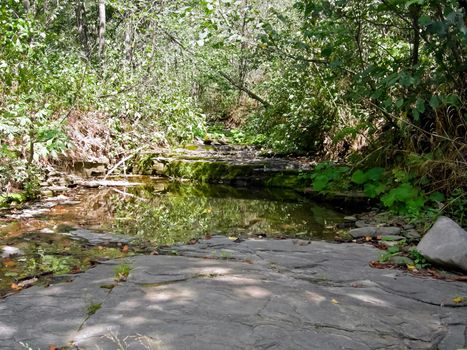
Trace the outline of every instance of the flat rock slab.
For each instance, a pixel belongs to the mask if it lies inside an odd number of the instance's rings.
[[[100,287],[113,283],[114,269],[122,260],[114,260],[101,265],[75,278],[73,282],[54,285],[47,288],[36,286],[0,301],[0,349],[25,349],[21,342],[33,349],[47,349],[52,344],[59,346],[70,345],[75,349],[286,349],[459,349],[467,346],[467,303],[456,304],[453,298],[467,295],[467,284],[414,277],[402,271],[371,269],[367,263],[381,254],[371,246],[294,240],[249,240],[237,243],[222,237],[214,237],[194,245],[178,246],[169,249],[174,256],[138,256],[122,261],[133,266],[128,281],[119,283],[111,290]],[[86,312],[90,304],[101,304],[101,308],[87,319]]]
[[[93,245],[119,243],[128,243],[134,239],[134,237],[120,235],[109,233],[95,232],[90,230],[84,229],[76,229],[66,232],[60,233],[69,236],[72,238],[83,239],[87,241]]]

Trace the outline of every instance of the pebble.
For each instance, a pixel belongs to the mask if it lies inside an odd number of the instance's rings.
[[[352,237],[357,238],[365,237],[367,236],[376,237],[376,227],[362,227],[354,229],[353,229],[349,231],[349,233]]]
[[[388,236],[395,235],[399,235],[401,232],[401,228],[397,227],[378,227],[376,230],[377,235]]]
[[[410,229],[402,233],[406,238],[413,240],[418,240],[422,237],[421,236],[417,230],[413,229]]]
[[[358,228],[372,227],[373,225],[362,220],[359,220],[355,222],[355,226]]]

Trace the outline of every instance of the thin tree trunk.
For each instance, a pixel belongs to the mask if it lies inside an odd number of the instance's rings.
[[[106,19],[106,9],[105,0],[99,0],[99,18],[98,39],[98,55],[101,60],[102,63],[104,59],[105,41]]]
[[[238,66],[238,80],[239,84],[243,86],[245,85],[247,65],[245,54],[247,47],[245,40],[242,41],[240,48],[240,60]],[[242,24],[241,31],[242,38],[243,40],[246,34],[247,20],[248,13],[249,12],[245,11]],[[243,91],[239,89],[238,92],[237,105],[240,105],[242,95]],[[248,8],[248,0],[246,0],[243,7]]]
[[[90,54],[89,44],[88,39],[88,30],[86,22],[86,9],[83,0],[78,0],[76,7],[76,14],[77,28],[79,35],[81,46],[86,57],[89,58]]]
[[[31,4],[29,0],[23,0],[23,4],[26,14],[29,14],[31,9]]]
[[[420,37],[420,29],[418,21],[419,21],[420,13],[420,5],[412,5],[410,8],[411,15],[412,19],[412,23],[414,35],[412,45],[412,54],[411,61],[412,67],[414,67],[419,63],[419,59]]]
[[[125,37],[124,41],[125,47],[125,57],[128,64],[131,68],[132,63],[133,53],[133,47],[132,43],[133,39],[133,31],[132,24],[130,20],[128,20],[125,31]]]

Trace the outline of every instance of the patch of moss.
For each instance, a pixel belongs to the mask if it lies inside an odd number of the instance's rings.
[[[278,187],[298,189],[307,187],[306,181],[297,173],[281,173],[273,175],[272,177],[265,179],[264,184],[268,187]]]
[[[166,168],[165,175],[178,178],[185,178],[204,182],[229,181],[241,177],[248,177],[253,175],[254,166],[239,164],[231,164],[224,162],[215,162],[197,161],[193,162],[179,161],[171,161]]]
[[[12,203],[14,202],[19,203],[23,203],[27,201],[28,197],[26,193],[24,192],[20,192],[18,193],[4,194],[0,195],[0,207],[7,207]]]

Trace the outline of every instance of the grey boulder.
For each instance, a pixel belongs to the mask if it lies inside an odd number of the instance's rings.
[[[359,238],[368,236],[372,237],[376,237],[376,227],[375,227],[369,226],[371,227],[361,227],[353,229],[350,230],[349,233],[353,238]]]
[[[417,246],[417,250],[428,260],[434,263],[445,266],[462,270],[467,272],[467,232],[455,222],[447,217],[440,217],[429,231],[425,235]]]
[[[0,249],[1,254],[1,258],[8,258],[12,256],[23,255],[24,253],[19,249],[15,247],[11,246],[4,246],[4,247]]]

